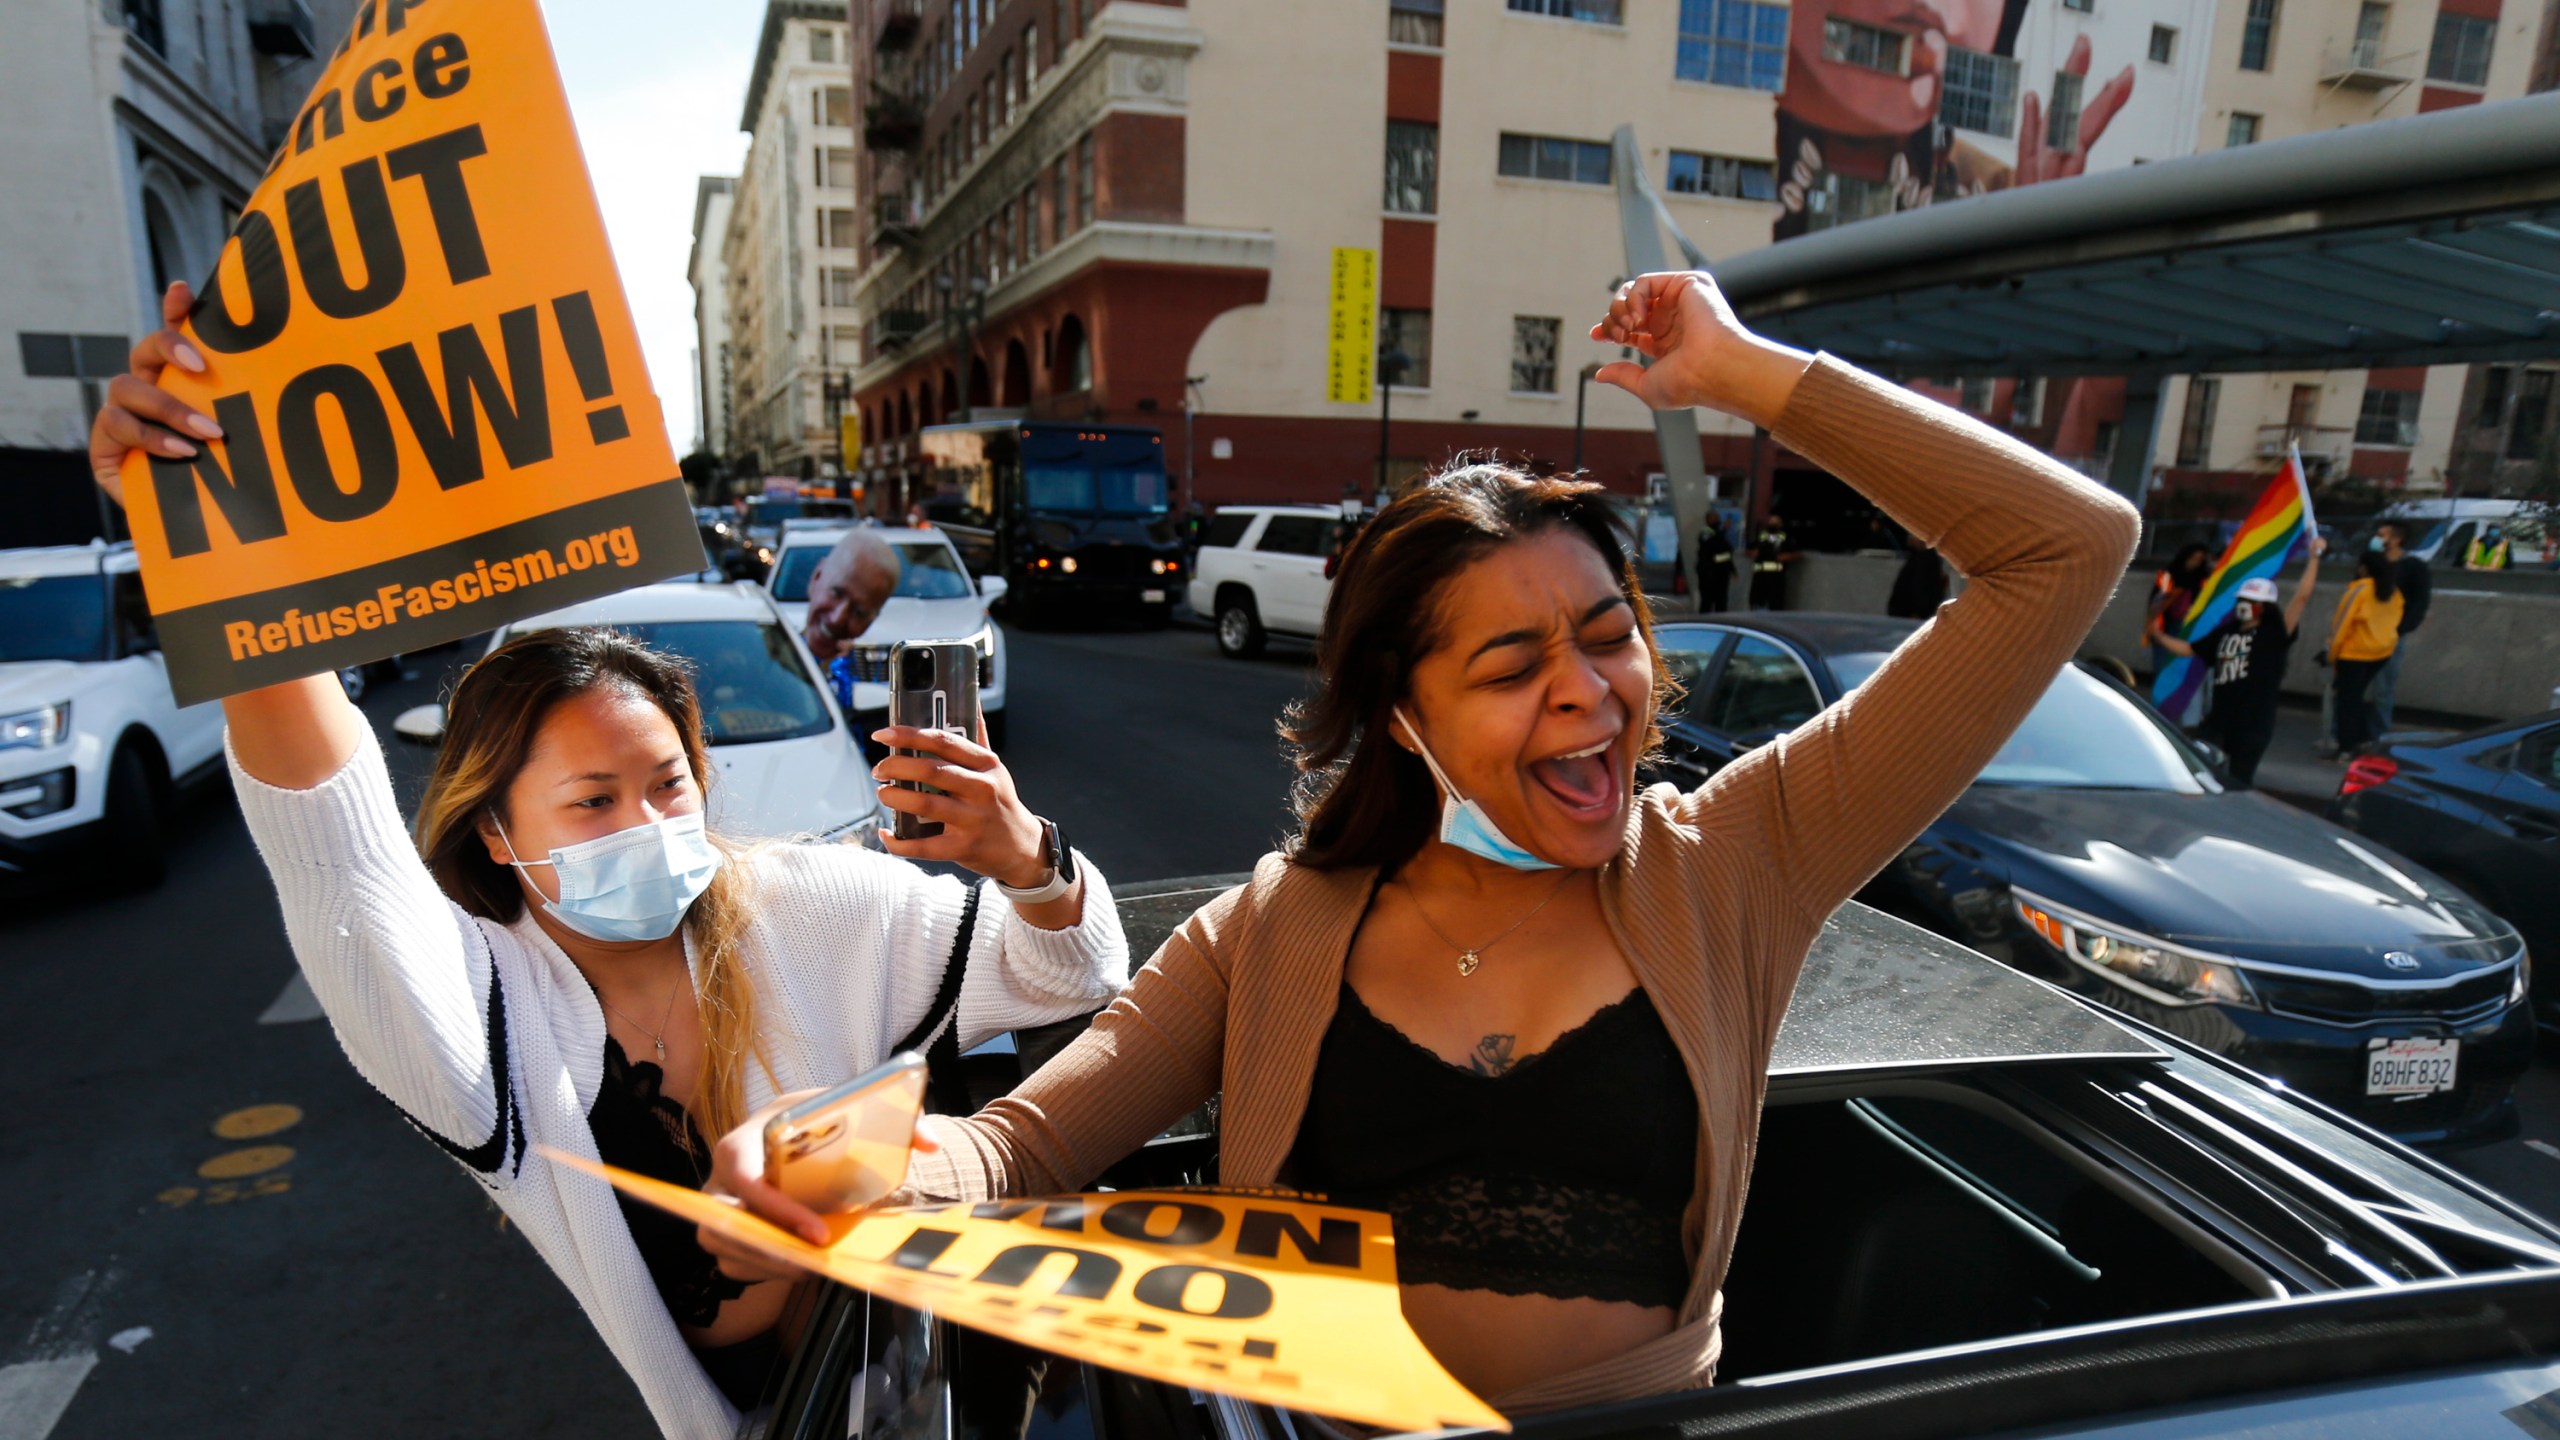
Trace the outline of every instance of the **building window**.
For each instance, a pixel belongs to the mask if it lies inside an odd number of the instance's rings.
[[[1059,55],[1062,59],[1073,38],[1073,25],[1071,0],[1055,0],[1053,28]]]
[[[1556,363],[1562,322],[1556,317],[1514,316],[1510,388],[1513,392],[1533,394],[1556,394]]]
[[[1776,199],[1773,163],[1674,150],[1669,153],[1666,187],[1672,193],[1765,201]]]
[[[1076,222],[1079,229],[1089,224],[1094,218],[1096,189],[1094,136],[1088,132],[1077,142],[1076,163]]]
[[[1939,120],[1950,127],[2002,137],[2013,136],[2015,125],[2018,65],[2014,59],[1950,46],[1943,59]]]
[[[809,58],[812,63],[831,64],[835,62],[835,33],[831,27],[820,26],[812,28],[809,34]]]
[[[853,210],[844,208],[829,208],[819,211],[819,244],[821,248],[836,249],[858,249],[859,239]]]
[[[2082,13],[2092,13],[2094,9],[2094,0],[2060,0],[2061,8]]]
[[[2055,72],[2047,121],[2046,146],[2052,152],[2065,152],[2076,148],[2084,77],[2066,70]]]
[[[2174,27],[2156,24],[2151,27],[2148,53],[2151,61],[2161,64],[2173,64],[2178,31]]]
[[[2494,428],[2503,423],[2510,391],[2512,371],[2502,366],[2489,366],[2482,369],[2478,403],[2473,422],[2476,426]]]
[[[1498,173],[1505,176],[1601,185],[1612,184],[1611,151],[1609,145],[1570,139],[1504,133],[1500,135],[1498,151]]]
[[[1823,175],[1817,187],[1808,190],[1806,198],[1807,231],[1825,229],[1893,213],[1896,207],[1895,188],[1890,182],[1857,178],[1830,171]]]
[[[2363,395],[2354,437],[2357,444],[2405,447],[2415,444],[2421,392],[2368,388]]]
[[[2042,376],[2020,381],[2013,392],[2009,423],[2011,427],[2021,428],[2038,426],[2042,423],[2045,397],[2045,381]]]
[[[854,151],[848,148],[834,147],[818,147],[816,153],[816,183],[820,188],[853,189],[857,182]]]
[[[850,267],[826,267],[823,271],[822,303],[830,307],[851,308],[856,304],[856,295],[861,271]]]
[[[1072,219],[1069,183],[1070,162],[1062,155],[1052,166],[1052,192],[1051,219],[1054,235],[1061,241],[1076,227]]]
[[[2543,369],[2527,369],[2524,374],[2513,419],[2504,453],[2507,458],[2517,460],[2532,460],[2538,452],[2549,413],[2557,372]]]
[[[813,123],[821,126],[846,127],[851,124],[851,102],[849,86],[826,86],[813,93]]]
[[[1826,18],[1823,24],[1823,55],[1825,59],[1898,75],[1907,73],[1907,37],[1900,33],[1840,18]]]
[[[1387,125],[1383,207],[1391,213],[1436,214],[1436,172],[1438,125],[1390,120]]]
[[[1379,338],[1381,361],[1378,372],[1383,383],[1415,388],[1428,388],[1431,383],[1431,311],[1426,309],[1386,309],[1382,310]]]
[[[1958,407],[1967,413],[1980,416],[1989,414],[1993,401],[1993,381],[1988,377],[1968,377],[1960,381]]]
[[[1681,0],[1674,78],[1774,92],[1783,84],[1788,12],[1784,5],[1756,3],[1752,0]]]
[[[1027,24],[1023,33],[1022,47],[1024,71],[1024,88],[1027,96],[1032,81],[1036,80],[1042,66],[1038,28],[1035,24]]]
[[[2254,143],[2259,139],[2262,117],[2256,114],[2245,112],[2232,112],[2226,138],[2226,145],[2233,148]]]
[[[1021,89],[1018,72],[1018,55],[1016,51],[1008,50],[1001,55],[999,62],[999,72],[1002,78],[1002,111],[1003,123],[1009,124],[1015,115]]]
[[[1445,0],[1389,0],[1389,43],[1438,48],[1443,44]]]
[[[853,325],[830,325],[825,328],[825,351],[823,363],[832,367],[855,368],[861,364],[861,327]]]
[[[2428,79],[2470,86],[2485,86],[2490,62],[2495,24],[2489,20],[2440,10],[2428,63]]]
[[[1036,179],[1022,191],[1018,202],[1021,225],[1019,249],[1026,264],[1035,259],[1043,252],[1044,240],[1038,183]]]
[[[161,0],[122,0],[122,15],[125,28],[142,44],[156,54],[166,55],[166,43]]]
[[[2208,466],[2212,431],[2218,403],[2219,379],[2210,377],[2194,377],[2189,380],[2176,451],[2176,463],[2183,468],[2199,469]]]
[[[1588,23],[1619,25],[1623,23],[1623,0],[1507,0],[1507,8],[1514,12],[1541,15]]]
[[[2248,0],[2239,60],[2241,69],[2262,72],[2269,68],[2272,34],[2276,21],[2278,0]]]

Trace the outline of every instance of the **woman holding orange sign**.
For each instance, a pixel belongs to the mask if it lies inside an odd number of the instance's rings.
[[[1797,974],[1825,918],[1962,792],[2071,656],[2120,578],[2139,526],[2130,505],[1949,407],[1747,332],[1705,274],[1650,274],[1624,286],[1591,338],[1645,351],[1598,374],[1658,408],[1705,405],[1745,418],[1844,478],[1969,576],[1971,584],[1851,696],[1690,792],[1634,786],[1672,685],[1655,661],[1649,612],[1598,486],[1479,463],[1446,471],[1380,511],[1342,562],[1324,621],[1317,692],[1288,719],[1302,776],[1296,841],[1182,926],[1087,1033],[1010,1096],[968,1120],[928,1120],[939,1153],[915,1157],[910,1184],[925,1198],[974,1199],[1071,1191],[1218,1091],[1224,1184],[1293,1184],[1392,1215],[1404,1314],[1448,1371],[1506,1413],[1525,1414],[1708,1384],[1721,1350],[1721,1284],[1741,1212],[1769,1056]],[[818,1244],[818,1219],[765,1184],[752,1125],[720,1142],[713,1185]],[[768,1273],[754,1253],[705,1237],[737,1274]]]

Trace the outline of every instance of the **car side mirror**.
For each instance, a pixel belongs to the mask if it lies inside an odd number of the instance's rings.
[[[441,742],[447,724],[442,705],[430,703],[413,707],[400,713],[393,722],[393,730],[402,740],[433,747]]]
[[[2217,744],[2208,740],[2191,738],[2189,742],[2206,761],[2217,777],[2227,779],[2229,772],[2229,757],[2227,752]]]
[[[979,578],[976,586],[984,600],[991,605],[1003,599],[1009,589],[1009,583],[1005,577],[998,575],[990,575]]]

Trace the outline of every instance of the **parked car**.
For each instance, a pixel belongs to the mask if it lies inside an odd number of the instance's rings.
[[[2088,997],[2185,1036],[2397,1136],[2430,1143],[2489,1138],[2516,1126],[2511,1089],[2533,1054],[2528,951],[2516,929],[2451,884],[2369,840],[2252,790],[2226,788],[2208,755],[2133,693],[2095,669],[2068,666],[1971,788],[1870,884],[1862,897]],[[1872,674],[1915,623],[1865,616],[1760,615],[1661,626],[1660,647],[1689,694],[1667,723],[1663,777],[1690,786],[1735,757],[1784,733]]]
[[[2392,502],[2380,516],[2359,526],[2352,542],[2359,549],[2382,519],[2395,520],[2403,526],[2407,551],[2438,570],[2462,570],[2467,563],[2472,543],[2491,525],[2499,528],[2509,543],[2509,569],[2548,569],[2543,546],[2556,518],[2544,508],[2523,499],[2441,498]]]
[[[2513,924],[2546,963],[2532,986],[2534,1009],[2542,1026],[2560,1029],[2560,979],[2550,962],[2560,955],[2560,709],[2532,717],[2457,734],[2392,734],[2351,760],[2330,813],[2339,823],[2390,846],[2450,881]]]
[[[130,544],[0,550],[0,871],[21,871],[104,857],[116,881],[141,888],[158,883],[165,870],[165,820],[180,788],[221,770],[223,715],[218,703],[176,704]]]
[[[859,746],[814,661],[761,588],[747,583],[723,585],[663,581],[515,622],[492,634],[490,650],[525,632],[565,626],[610,626],[689,660],[718,779],[709,789],[712,824],[731,835],[868,839],[887,819]],[[404,737],[432,744],[443,734],[443,710],[430,704],[403,713],[393,727]]]
[[[990,741],[1000,749],[1005,740],[1007,667],[1004,632],[988,613],[1008,592],[1004,577],[991,575],[973,582],[954,544],[938,529],[885,528],[878,532],[898,553],[902,566],[899,584],[847,658],[852,684],[851,716],[862,735],[887,722],[890,650],[898,641],[968,639],[981,647],[980,702]],[[765,587],[794,634],[804,634],[810,581],[823,558],[850,527],[820,527],[787,526]]]
[[[2351,1415],[2362,1432],[2458,1437],[2515,1434],[2505,1415],[2560,1384],[2560,1230],[2417,1153],[2211,1052],[1852,902],[1818,939],[1776,1044],[1749,1199],[1724,1292],[1726,1349],[1714,1389],[1522,1419],[1516,1435],[1568,1440],[1677,1435],[1931,1437],[1983,1434],[2314,1437]],[[771,1439],[1037,1435],[1042,1440],[1312,1440],[1303,1416],[1033,1353],[840,1286],[824,1285],[747,1431]],[[1123,918],[1133,949],[1150,949],[1194,905],[1239,876],[1131,887]],[[1214,1151],[1215,1131],[1160,1140],[1111,1182],[1164,1184],[1165,1149],[1184,1145],[1196,1167]]]
[[[1262,653],[1270,633],[1313,639],[1320,632],[1331,583],[1325,567],[1344,521],[1338,507],[1296,506],[1223,506],[1206,524],[1186,597],[1195,614],[1213,618],[1221,653],[1242,659]]]

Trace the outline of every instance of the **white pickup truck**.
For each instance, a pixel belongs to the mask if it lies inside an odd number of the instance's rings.
[[[216,702],[180,708],[174,701],[130,545],[0,549],[0,872],[94,861],[119,889],[150,887],[164,874],[165,821],[178,785],[218,771],[224,715]]]
[[[1236,659],[1258,655],[1272,633],[1312,638],[1320,633],[1331,582],[1324,569],[1343,521],[1338,508],[1309,505],[1223,507],[1207,522],[1187,597],[1193,612],[1213,618],[1221,652]]]

